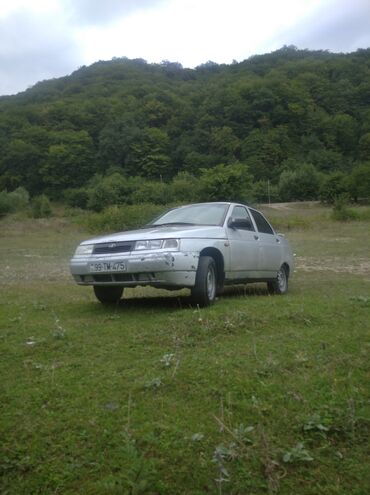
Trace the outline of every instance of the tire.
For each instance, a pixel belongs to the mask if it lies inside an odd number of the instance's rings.
[[[95,297],[102,303],[105,304],[114,304],[118,303],[122,296],[123,291],[123,287],[115,286],[93,286]]]
[[[202,307],[209,306],[215,301],[217,289],[217,273],[215,261],[212,257],[206,256],[201,256],[199,259],[198,269],[197,270],[195,284],[191,292],[193,302]]]
[[[276,294],[281,295],[287,293],[288,289],[288,277],[289,279],[288,272],[286,266],[282,265],[279,270],[277,274],[276,279],[267,283],[268,291],[271,294]]]

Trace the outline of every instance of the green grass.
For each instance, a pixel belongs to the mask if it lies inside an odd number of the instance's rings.
[[[213,494],[368,494],[370,483],[368,464],[369,396],[370,231],[368,222],[331,222],[329,211],[317,205],[309,209],[296,205],[284,214],[284,221],[301,217],[306,225],[293,227],[287,232],[297,256],[297,267],[287,296],[269,296],[264,286],[231,289],[210,308],[198,310],[190,306],[186,291],[174,294],[147,289],[128,290],[119,306],[107,309],[95,301],[91,289],[76,286],[68,275],[68,260],[76,244],[87,235],[62,218],[43,220],[22,220],[9,217],[0,221],[0,445],[0,493],[5,494]]]

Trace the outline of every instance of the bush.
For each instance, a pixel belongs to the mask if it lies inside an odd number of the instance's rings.
[[[52,213],[51,205],[49,200],[47,196],[43,194],[34,198],[32,202],[32,217],[35,218],[41,218],[50,217]]]
[[[29,204],[29,195],[28,191],[24,188],[22,187],[18,187],[18,188],[8,194],[10,201],[12,205],[13,211],[15,211],[26,208]]]
[[[337,171],[325,176],[320,187],[320,200],[325,203],[334,204],[337,199],[342,196],[348,193],[348,188],[346,182],[346,176],[343,172]]]
[[[29,203],[29,194],[25,188],[20,187],[15,190],[9,193],[6,191],[0,191],[0,216],[2,216],[15,211],[26,208]]]
[[[0,216],[4,216],[12,211],[12,204],[9,195],[6,191],[1,191],[0,194]]]
[[[252,195],[252,180],[247,166],[239,163],[228,165],[221,164],[209,169],[201,169],[200,184],[200,192],[201,200],[206,201],[248,201]]]
[[[347,196],[341,196],[335,200],[334,205],[331,216],[333,220],[340,221],[344,221],[359,220],[359,215],[354,209],[348,208],[347,203],[348,199]]]
[[[85,216],[81,217],[80,221],[89,231],[98,233],[109,232],[114,232],[132,229],[140,227],[149,222],[165,210],[163,206],[147,203],[135,205],[113,206],[108,207],[101,212],[91,213]]]
[[[279,201],[278,189],[277,185],[269,183],[266,181],[258,181],[253,184],[253,199],[258,203],[266,203],[271,202],[273,203]]]
[[[282,201],[302,201],[318,199],[319,193],[318,193],[320,185],[320,175],[312,164],[302,164],[297,170],[284,170],[280,176],[279,185],[279,195]]]
[[[172,201],[170,187],[167,183],[156,181],[146,181],[142,180],[142,182],[137,189],[132,195],[132,197],[134,204],[141,203],[166,204]]]
[[[171,202],[188,203],[196,202],[201,200],[200,182],[197,178],[190,174],[186,172],[181,172],[176,176],[174,177],[172,181],[169,185],[169,194]]]
[[[144,180],[138,177],[134,177],[128,178],[117,172],[115,172],[110,175],[104,177],[100,176],[94,176],[88,187],[88,192],[89,198],[87,203],[87,207],[95,211],[99,212],[108,206],[112,205],[129,204],[134,202],[133,197],[134,193],[142,186]],[[150,201],[147,198],[146,201]]]
[[[64,192],[64,197],[67,205],[73,208],[79,208],[86,209],[88,204],[89,196],[89,191],[84,188],[78,188],[74,189],[69,189]]]

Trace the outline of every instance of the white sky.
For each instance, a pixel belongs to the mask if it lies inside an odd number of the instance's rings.
[[[327,49],[336,52],[347,52],[370,47],[370,0],[0,0],[0,95],[11,94],[21,91],[41,80],[67,75],[82,65],[88,65],[98,60],[109,60],[114,57],[142,58],[150,62],[160,62],[164,60],[179,62],[185,67],[193,67],[211,60],[218,63],[230,63],[234,60],[241,61],[252,55],[273,51],[285,45],[295,45],[300,48]]]

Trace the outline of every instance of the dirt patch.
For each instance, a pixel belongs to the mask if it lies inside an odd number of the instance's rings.
[[[296,256],[296,270],[300,270],[308,272],[313,271],[329,271],[337,273],[348,273],[358,275],[370,275],[370,260],[367,258],[359,258],[352,260],[344,260],[338,257],[324,258],[302,257]]]

